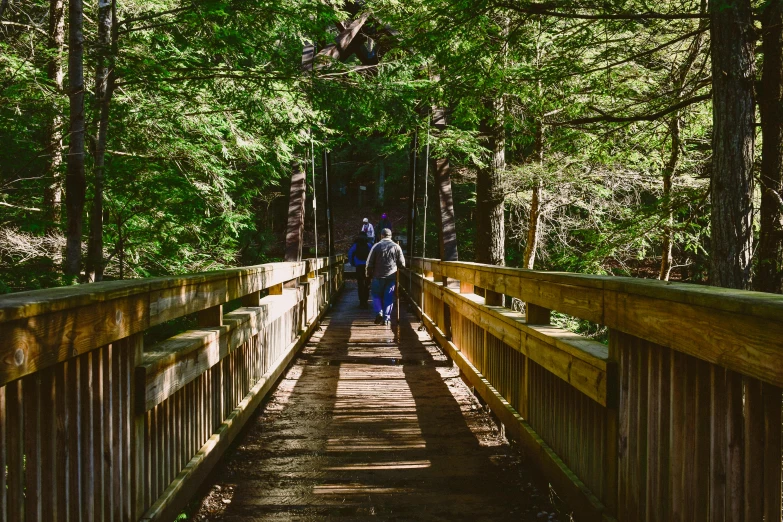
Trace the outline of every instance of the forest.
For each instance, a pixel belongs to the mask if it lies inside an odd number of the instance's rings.
[[[548,0],[369,0],[357,2],[301,0],[0,0],[0,293],[98,281],[186,273],[281,260],[292,170],[305,170],[309,197],[304,255],[327,251],[324,166],[329,164],[338,253],[347,248],[363,217],[389,212],[396,230],[407,234],[412,166],[416,162],[414,254],[439,258],[435,170],[447,164],[452,182],[459,259],[533,269],[633,276],[781,293],[783,271],[783,2],[776,0]]]

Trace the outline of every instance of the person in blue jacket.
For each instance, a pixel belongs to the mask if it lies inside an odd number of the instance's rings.
[[[358,285],[358,295],[360,308],[367,308],[367,302],[369,298],[369,280],[366,273],[366,266],[367,258],[372,247],[372,244],[365,233],[360,232],[355,239],[347,254],[350,264],[356,268],[356,274]]]

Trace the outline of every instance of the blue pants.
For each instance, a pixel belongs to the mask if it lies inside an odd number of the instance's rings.
[[[390,320],[394,304],[396,285],[396,274],[386,278],[373,278],[371,286],[371,291],[374,310],[376,314],[383,314],[385,320]]]

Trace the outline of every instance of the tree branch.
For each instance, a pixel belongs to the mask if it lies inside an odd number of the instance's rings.
[[[648,20],[652,19],[665,20],[702,19],[710,18],[707,13],[664,13],[652,12],[638,13],[626,12],[601,14],[573,13],[551,10],[562,6],[550,3],[549,4],[531,3],[525,6],[512,3],[500,2],[494,5],[523,14],[547,16],[562,18],[588,20]]]
[[[581,125],[602,122],[610,122],[617,123],[626,122],[653,121],[657,120],[666,115],[679,110],[690,105],[711,99],[712,92],[692,97],[683,100],[658,112],[647,114],[628,116],[617,116],[607,115],[595,117],[581,118],[559,122],[546,122],[547,125],[558,126],[577,125]]]

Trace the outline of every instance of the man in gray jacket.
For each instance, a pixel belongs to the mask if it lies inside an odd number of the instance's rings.
[[[398,267],[404,267],[405,263],[402,248],[391,240],[391,231],[386,228],[381,231],[381,240],[372,247],[367,259],[367,275],[372,278],[371,290],[373,305],[376,315],[375,324],[381,324],[390,325],[396,287],[396,274]]]

